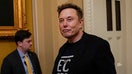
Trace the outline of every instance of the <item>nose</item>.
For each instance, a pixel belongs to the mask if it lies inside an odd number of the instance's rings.
[[[63,22],[63,26],[66,27],[67,27],[67,21],[65,19]]]
[[[32,45],[32,42],[30,42],[30,45]]]

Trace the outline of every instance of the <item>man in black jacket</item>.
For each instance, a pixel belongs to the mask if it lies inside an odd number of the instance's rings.
[[[15,50],[7,56],[4,58],[2,65],[0,74],[42,74],[39,62],[37,55],[33,52],[29,51],[31,49],[32,43],[31,33],[29,31],[25,30],[18,30],[15,35],[15,41],[17,46],[16,50]],[[28,60],[28,62],[26,62],[25,58],[25,54],[27,56]],[[30,72],[29,70],[30,67]]]
[[[114,58],[110,49],[109,43],[105,40],[101,38],[94,35],[91,35],[86,33],[82,30],[83,24],[83,13],[81,9],[77,6],[73,4],[67,3],[68,4],[64,4],[58,7],[58,11],[59,25],[60,31],[63,37],[67,38],[67,42],[60,48],[57,58],[56,58],[52,74],[116,74],[114,59]]]

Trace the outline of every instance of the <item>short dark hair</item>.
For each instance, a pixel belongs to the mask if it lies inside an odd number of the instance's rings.
[[[77,14],[80,19],[83,18],[83,13],[82,9],[78,6],[74,4],[70,3],[67,3],[63,4],[59,6],[58,7],[57,11],[58,13],[59,16],[61,12],[63,9],[71,8],[76,10]]]
[[[31,33],[27,30],[18,30],[15,34],[15,35],[14,39],[15,38],[16,45],[18,41],[22,42],[23,40],[30,37],[31,35]]]

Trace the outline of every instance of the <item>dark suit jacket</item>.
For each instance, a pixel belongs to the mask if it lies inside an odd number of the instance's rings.
[[[103,39],[93,35],[91,35],[84,33],[81,39],[77,42],[76,43],[75,47],[71,49],[74,50],[74,56],[71,60],[70,64],[69,65],[69,70],[68,74],[116,74],[114,59],[114,58],[111,52],[109,44],[106,40]],[[55,62],[52,74],[56,74],[58,63],[58,62],[68,46],[68,42],[66,43],[61,47],[58,55]]]
[[[3,63],[1,69],[1,73],[0,74],[26,74],[25,71],[24,67],[22,63],[21,59],[17,50],[14,51],[6,57],[4,58]],[[37,55],[33,52],[28,52],[28,54],[31,60],[34,70],[35,74],[42,74],[41,71],[40,65],[39,62]]]

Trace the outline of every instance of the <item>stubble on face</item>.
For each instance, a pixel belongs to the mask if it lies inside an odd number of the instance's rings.
[[[79,36],[77,35],[80,34],[81,28],[82,26],[80,21],[77,15],[77,13],[74,9],[68,8],[63,10],[62,10],[59,17],[59,25],[62,36],[63,36],[68,39],[74,39]]]
[[[32,45],[32,41],[31,37],[29,38],[24,39],[22,42],[19,42],[18,47],[18,49],[22,51],[24,53],[25,53],[30,50]]]

